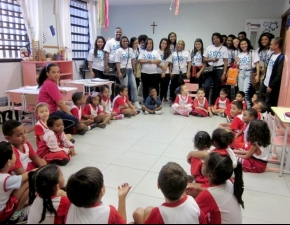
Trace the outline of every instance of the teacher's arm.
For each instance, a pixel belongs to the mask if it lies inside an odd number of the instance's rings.
[[[69,109],[67,108],[69,107],[65,104],[63,100],[59,100],[61,101],[57,101],[56,103],[59,108],[64,112],[68,114],[72,115]]]

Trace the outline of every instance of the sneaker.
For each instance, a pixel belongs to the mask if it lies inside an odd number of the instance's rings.
[[[137,100],[134,104],[135,108],[137,109],[141,109],[142,108],[138,101]]]
[[[131,118],[131,114],[127,114],[123,117],[130,118]]]
[[[78,133],[76,134],[83,135],[88,131],[84,130],[80,130],[76,132]]]
[[[27,206],[24,208],[23,209],[18,220],[17,224],[26,224],[27,220],[28,220],[28,216],[30,211],[30,206]]]
[[[150,113],[148,111],[144,110],[143,113],[144,115],[148,115]]]
[[[69,141],[74,144],[76,142],[74,141],[76,140],[72,139]]]
[[[135,111],[138,113],[136,115],[140,114],[141,111],[139,110]]]
[[[99,126],[95,123],[94,123],[90,125],[91,129],[93,129]]]
[[[99,128],[103,128],[103,130],[106,126],[106,124],[102,123],[101,122],[98,126]]]
[[[160,109],[159,111],[155,111],[156,116],[157,115],[161,115],[162,113],[162,111]]]
[[[122,114],[115,116],[115,119],[118,120],[125,118],[124,117],[124,115]]]

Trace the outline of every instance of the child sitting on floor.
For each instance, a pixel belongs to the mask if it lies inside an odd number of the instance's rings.
[[[200,210],[197,204],[193,198],[184,194],[186,189],[187,183],[188,182],[187,175],[183,168],[175,162],[170,162],[164,165],[159,173],[158,180],[158,188],[160,188],[163,194],[165,199],[165,203],[157,207],[147,207],[146,209],[140,208],[136,209],[133,215],[134,221],[137,224],[193,224],[201,224],[205,222],[204,214]]]
[[[64,133],[64,129],[63,120],[58,116],[52,116],[47,120],[47,125],[49,129],[44,135],[43,139],[40,143],[37,153],[40,157],[44,159],[49,163],[53,164],[54,163],[63,166],[67,164],[70,160],[70,156],[75,156],[76,154],[74,149],[74,145],[69,141]]]
[[[101,128],[105,128],[110,122],[111,118],[111,113],[107,113],[106,111],[106,107],[101,105],[101,96],[99,95],[95,92],[94,92],[89,96],[87,98],[86,103],[87,103],[84,109],[84,113],[91,118],[93,118],[94,122]]]
[[[263,114],[267,112],[268,111],[268,107],[266,103],[262,100],[256,100],[253,105],[252,109],[255,109],[257,111],[258,115],[257,119],[258,118],[260,120],[264,120]]]
[[[105,112],[108,114],[111,114],[111,118],[112,120],[116,120],[123,119],[124,117],[124,115],[122,114],[117,115],[116,112],[112,111],[112,107],[110,95],[109,89],[108,85],[104,85],[100,87],[101,101],[101,105],[105,108]]]
[[[207,117],[209,115],[211,118],[213,115],[211,111],[212,110],[208,110],[209,104],[208,106],[208,102],[205,96],[205,92],[203,88],[199,88],[197,91],[197,96],[198,97],[194,98],[193,105],[192,115],[194,116],[203,117]]]
[[[191,166],[191,174],[196,183],[202,184],[201,185],[201,187],[208,187],[209,185],[208,179],[203,176],[201,172],[202,165],[203,163],[203,159],[194,157],[190,157],[189,159],[188,157],[188,162]],[[209,152],[209,150],[212,144],[211,138],[209,134],[207,132],[203,131],[198,131],[194,138],[194,146],[197,151],[202,151]]]
[[[241,164],[233,161],[227,154],[221,154],[216,152],[212,152],[205,158],[204,163],[202,169],[202,173],[209,179],[210,187],[202,192],[197,196],[196,201],[204,215],[207,215],[206,219],[208,224],[242,224],[242,214],[241,207],[244,208],[244,203],[242,199],[242,195],[244,190],[243,173]],[[233,172],[235,177],[234,182],[229,180],[232,176]]]
[[[82,105],[84,105],[86,100],[86,96],[81,92],[76,92],[72,95],[72,99],[73,103],[70,107],[70,112],[71,112],[73,116],[77,117],[79,120],[78,128],[79,128],[77,132],[78,134],[83,135],[88,131],[98,126],[94,122],[94,116],[92,115],[90,116],[85,114],[84,109],[83,111]]]
[[[231,103],[231,104],[230,103],[227,107],[225,111],[225,116],[226,114],[227,120],[228,122],[232,122],[233,118],[231,115],[230,111],[231,109],[231,105],[232,103],[236,101],[241,101],[243,104],[243,110],[246,110],[247,108],[247,107],[246,103],[244,99],[245,97],[245,93],[242,91],[238,91],[236,95],[235,101],[234,99]]]
[[[160,115],[162,114],[162,103],[158,96],[157,97],[157,92],[155,88],[149,88],[149,95],[146,100],[143,106],[142,105],[142,110],[145,115],[149,114],[153,114]]]
[[[16,158],[14,152],[10,143],[2,141],[0,144],[0,222],[1,224],[5,222],[10,219],[9,224],[15,224],[20,221],[21,212],[27,202],[28,198],[28,187],[29,189],[28,180],[28,173],[26,172],[21,175],[17,175],[11,176],[8,172],[15,166]],[[27,220],[25,217],[22,222]]]
[[[98,169],[94,167],[86,167],[71,175],[67,183],[67,195],[71,203],[67,216],[65,224],[126,224],[126,208],[125,206],[126,198],[131,188],[127,182],[118,187],[118,198],[119,196],[118,212],[115,207],[110,205],[103,205],[102,200],[105,193],[105,189],[103,176],[102,172]]]
[[[115,91],[117,95],[114,99],[113,102],[113,112],[115,112],[117,116],[118,115],[122,114],[126,117],[131,118],[129,117],[134,116],[140,113],[140,111],[136,111],[135,107],[130,103],[128,96],[128,90],[126,86],[117,84],[115,86]]]
[[[28,224],[64,224],[65,220],[70,204],[65,192],[60,188],[64,188],[64,178],[62,173],[60,169],[55,165],[47,165],[40,168],[37,171],[29,173],[29,203],[31,204],[30,211],[28,217]]]
[[[260,173],[265,171],[267,164],[269,156],[270,151],[269,147],[271,143],[270,138],[271,140],[271,133],[269,129],[268,125],[265,121],[259,120],[254,120],[250,123],[248,132],[246,138],[248,143],[250,143],[248,147],[247,151],[236,150],[234,151],[240,162],[242,163],[243,169],[245,172]]]
[[[18,121],[14,120],[9,120],[4,123],[2,127],[2,131],[4,135],[6,140],[13,146],[13,150],[16,158],[16,161],[14,166],[10,168],[10,172],[12,172],[17,175],[20,175],[26,172],[30,171],[34,169],[42,166],[46,164],[45,160],[41,159],[35,152],[32,146],[26,139],[26,134],[24,126]]]
[[[35,112],[39,119],[36,124],[34,129],[35,131],[36,145],[38,148],[39,144],[43,138],[43,136],[45,133],[45,132],[49,130],[47,126],[47,122],[49,115],[49,107],[46,103],[40,102],[42,103],[38,103],[35,108]],[[71,135],[70,134],[66,134],[67,138],[73,143],[76,141],[74,140],[73,140]]]
[[[225,117],[224,113],[227,107],[230,103],[229,99],[227,98],[228,94],[228,90],[224,88],[223,87],[220,91],[220,95],[219,96],[216,100],[214,107],[210,107],[210,109],[214,115],[218,115],[224,117]]]
[[[174,103],[172,106],[173,112],[174,110],[174,115],[182,115],[188,117],[190,112],[192,112],[192,99],[190,95],[188,93],[188,89],[186,85],[181,85],[176,91],[177,95],[175,99]]]

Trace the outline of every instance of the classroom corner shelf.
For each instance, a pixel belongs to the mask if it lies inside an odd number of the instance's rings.
[[[60,79],[73,79],[73,61],[69,60],[65,60],[61,61],[21,61],[22,67],[23,86],[36,86],[37,84],[37,79],[42,69],[48,64],[53,63],[58,65],[60,69]]]

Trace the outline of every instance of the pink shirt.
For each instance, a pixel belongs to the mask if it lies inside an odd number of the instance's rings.
[[[57,85],[52,80],[48,79],[46,79],[40,89],[38,98],[37,103],[42,102],[44,102],[48,104],[49,106],[49,112],[50,114],[56,112],[58,109],[58,107],[56,103],[57,102],[61,100],[62,100],[62,96],[59,90]]]

